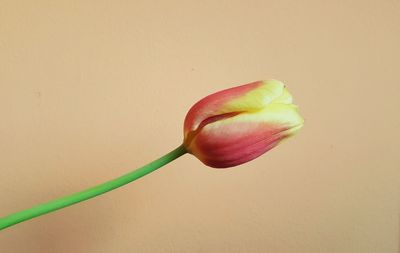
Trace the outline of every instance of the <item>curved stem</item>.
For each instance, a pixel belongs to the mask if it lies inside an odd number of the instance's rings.
[[[57,210],[80,202],[97,196],[120,187],[154,171],[179,157],[187,152],[184,146],[182,145],[167,154],[156,160],[136,170],[115,179],[98,185],[77,193],[67,196],[23,210],[13,214],[0,218],[0,230],[1,230],[16,224]]]

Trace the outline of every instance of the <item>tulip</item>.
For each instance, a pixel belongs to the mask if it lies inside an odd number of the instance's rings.
[[[4,229],[19,223],[69,206],[95,197],[127,184],[148,174],[160,168],[170,162],[187,153],[191,153],[201,160],[206,165],[217,168],[223,168],[232,167],[254,159],[274,147],[284,139],[296,133],[303,126],[303,120],[297,111],[297,107],[292,104],[292,98],[290,94],[281,82],[273,80],[255,82],[218,92],[204,98],[195,104],[189,111],[184,122],[184,143],[170,152],[144,166],[119,177],[79,192],[44,203],[0,218],[0,230]]]
[[[216,168],[225,168],[239,165],[256,158],[274,147],[284,139],[295,134],[303,125],[303,119],[299,114],[296,105],[292,104],[292,97],[282,82],[274,80],[255,82],[217,92],[202,99],[193,106],[188,112],[184,122],[184,144],[188,152],[195,156],[206,165]]]

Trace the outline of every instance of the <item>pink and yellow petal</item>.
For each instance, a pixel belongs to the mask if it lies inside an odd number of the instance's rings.
[[[291,97],[285,88],[283,83],[279,81],[271,79],[271,80],[262,81],[261,85],[245,94],[241,97],[230,101],[224,105],[221,111],[242,111],[249,112],[261,109],[263,108],[277,99],[281,98],[287,100],[289,99],[291,103]]]
[[[283,139],[292,135],[300,129],[303,124],[303,120],[297,111],[297,106],[290,104],[268,104],[264,109],[254,112],[239,114],[235,116],[213,122],[202,127],[193,138],[188,148],[189,152],[193,153],[202,161],[206,164],[212,167],[221,168],[234,166],[256,158],[275,146]]]
[[[197,156],[201,161],[210,166],[219,168],[235,166],[255,158],[264,153],[277,144],[281,138],[280,132],[287,130],[264,122],[245,122],[237,121],[230,124],[220,124],[212,126],[206,126],[195,136],[191,146],[189,147],[189,151]]]
[[[298,112],[297,106],[292,104],[273,103],[268,105],[264,108],[258,111],[246,113],[242,113],[237,115],[233,117],[226,118],[226,119],[213,122],[205,126],[201,131],[207,131],[219,129],[222,125],[231,125],[235,123],[241,122],[245,123],[256,124],[265,123],[270,125],[279,126],[279,128],[292,128],[303,125],[304,121]],[[231,130],[234,131],[248,131],[245,129]]]
[[[229,103],[229,101],[237,99],[241,97],[250,91],[264,84],[260,81],[255,82],[228,89],[212,94],[204,98],[199,101],[194,105],[192,107],[187,114],[184,124],[184,128],[185,136],[189,133],[188,132],[196,130],[200,123],[210,117],[221,114],[231,112],[233,111],[227,111],[224,107],[225,104]]]

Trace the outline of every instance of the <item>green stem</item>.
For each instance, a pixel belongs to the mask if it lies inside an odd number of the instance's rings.
[[[80,202],[97,196],[120,187],[154,171],[181,156],[187,152],[184,146],[182,145],[158,159],[136,170],[117,178],[90,188],[86,190],[67,196],[18,212],[4,217],[0,219],[0,230],[1,230],[16,224],[45,214]]]

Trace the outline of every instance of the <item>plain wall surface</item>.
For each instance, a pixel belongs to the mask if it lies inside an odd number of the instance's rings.
[[[232,169],[216,170],[207,167],[189,154],[129,185],[97,198],[17,225],[0,232],[0,251],[6,253],[204,252],[345,253],[398,253],[400,225],[400,130],[400,2],[387,0],[365,1],[83,1],[0,1],[0,216],[78,191],[124,174],[170,151],[181,143],[183,119],[190,106],[204,96],[219,90],[261,79],[274,78],[285,82],[305,119],[305,125],[299,134],[256,160]]]

